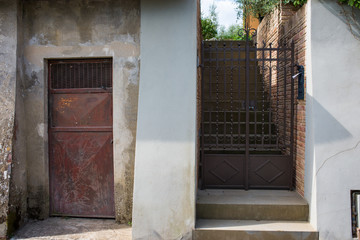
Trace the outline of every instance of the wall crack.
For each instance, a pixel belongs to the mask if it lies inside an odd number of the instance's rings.
[[[325,160],[321,165],[316,172],[315,176],[317,176],[319,172],[328,161],[329,160],[343,153],[348,152],[354,150],[359,146],[360,142],[359,140],[354,147],[340,151],[325,159]]]

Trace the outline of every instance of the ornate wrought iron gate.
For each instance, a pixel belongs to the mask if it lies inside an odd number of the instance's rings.
[[[292,77],[294,73],[294,43],[290,46],[282,45],[275,47],[264,43],[259,47],[251,41],[203,41],[202,46],[202,52],[201,135],[201,187],[205,188],[288,189],[292,188],[293,168],[294,102],[294,85]]]

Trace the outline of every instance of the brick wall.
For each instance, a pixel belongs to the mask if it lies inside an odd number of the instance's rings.
[[[306,82],[305,49],[306,49],[306,4],[299,9],[289,5],[285,5],[275,10],[264,18],[258,27],[257,38],[258,46],[263,46],[264,42],[268,47],[271,43],[274,48],[280,45],[291,46],[291,43],[294,42],[295,48],[295,63],[305,67],[305,84]],[[299,100],[295,99],[295,104],[294,155],[294,185],[297,191],[302,195],[304,195],[304,174],[305,152],[305,106],[306,100]],[[284,79],[284,74],[286,74],[288,80],[291,73],[290,62],[286,62],[286,66],[280,65],[280,69],[285,69],[285,71],[276,71],[278,68],[272,71],[272,79],[276,79],[271,83],[272,95],[271,93],[272,104],[272,108],[276,109],[276,87],[284,88],[284,81],[278,79]],[[279,111],[272,116],[279,116],[281,122],[286,117],[286,131],[290,131],[290,109],[286,108],[285,114],[281,107],[280,107]],[[286,81],[286,90],[289,92],[291,88],[291,81]],[[294,83],[295,91],[295,98],[297,97],[297,80],[296,78]],[[269,88],[269,82],[265,82],[265,87]],[[278,96],[281,103],[284,96]],[[269,51],[264,57],[269,58]],[[280,57],[284,57],[284,53],[280,53]],[[265,76],[264,79],[271,79]],[[286,56],[290,57],[289,52]],[[278,130],[282,132],[283,128]],[[270,73],[264,72],[265,75]],[[288,143],[291,139],[287,139]]]

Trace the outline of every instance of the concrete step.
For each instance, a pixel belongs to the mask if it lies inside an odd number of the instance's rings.
[[[272,221],[237,220],[220,220],[198,219],[193,234],[193,240],[270,240],[319,240],[318,232],[316,232],[308,222],[290,221],[292,222]]]
[[[197,218],[202,219],[216,219],[239,220],[260,220],[283,221],[308,221],[309,208],[307,203],[297,192],[282,190],[251,190],[247,191],[243,190],[223,190],[209,189],[207,190],[198,190],[196,211]]]

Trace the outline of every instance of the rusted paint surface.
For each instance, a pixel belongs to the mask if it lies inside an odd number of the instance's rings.
[[[113,180],[112,147],[112,132],[52,132],[51,137],[51,164],[50,168],[51,180],[51,215],[87,216],[106,217],[114,217],[114,196],[113,192],[114,186]]]
[[[53,127],[82,127],[101,126],[105,126],[112,127],[112,94],[108,92],[99,93],[55,94],[51,95],[51,102],[53,107],[51,109],[52,117],[51,122]]]
[[[113,140],[112,125],[112,97],[111,88],[107,89],[93,88],[95,89],[50,89],[49,93],[50,107],[49,143],[50,165],[50,207],[51,215],[79,216],[88,217],[115,217],[114,196]]]

